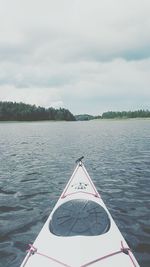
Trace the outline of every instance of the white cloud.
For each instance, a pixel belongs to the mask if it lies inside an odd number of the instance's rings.
[[[18,88],[8,85],[10,86],[1,86],[0,89],[0,100],[3,101],[11,101],[22,102],[32,104],[34,105],[35,104],[38,106],[51,107],[51,106],[55,107],[59,107],[64,105],[62,101],[58,90],[57,89],[57,88],[33,88],[31,93],[31,88]]]

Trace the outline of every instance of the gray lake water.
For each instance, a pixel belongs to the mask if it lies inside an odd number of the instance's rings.
[[[72,173],[75,166],[75,160],[84,154],[85,158],[84,163],[98,190],[101,194],[104,201],[139,262],[142,267],[150,267],[150,215],[149,211],[150,187],[150,119],[133,119],[131,120],[101,120],[86,122],[48,122],[0,123],[0,266],[5,267],[9,266],[14,267],[18,267],[25,256],[28,244],[33,242],[65,186]]]

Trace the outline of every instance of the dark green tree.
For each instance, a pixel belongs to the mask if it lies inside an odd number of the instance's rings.
[[[0,105],[0,120],[3,121],[30,121],[49,120],[60,120],[73,121],[76,119],[75,118],[72,113],[68,110],[63,108],[57,109],[55,109],[51,107],[47,109],[46,109],[43,107],[36,107],[35,105],[31,105],[23,103],[9,102],[2,102],[1,100]]]

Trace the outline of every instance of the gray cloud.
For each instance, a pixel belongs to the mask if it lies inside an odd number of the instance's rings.
[[[99,113],[104,110],[118,108],[116,109],[141,108],[149,108],[150,90],[150,56],[149,52],[150,40],[149,30],[150,26],[149,12],[150,8],[150,2],[147,0],[115,0],[112,2],[107,0],[103,1],[95,0],[72,1],[68,0],[55,1],[49,0],[40,1],[30,0],[23,0],[5,1],[0,0],[1,9],[0,12],[0,99],[3,100],[23,101],[45,106],[52,105],[63,105],[70,108],[74,113],[85,112]]]

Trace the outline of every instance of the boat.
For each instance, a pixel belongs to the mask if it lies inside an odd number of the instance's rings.
[[[135,257],[113,219],[89,175],[83,163],[83,156],[78,160],[74,171],[64,190],[36,239],[33,244],[30,244],[27,254],[20,267],[62,267],[60,266],[71,267],[139,267],[139,265]]]

